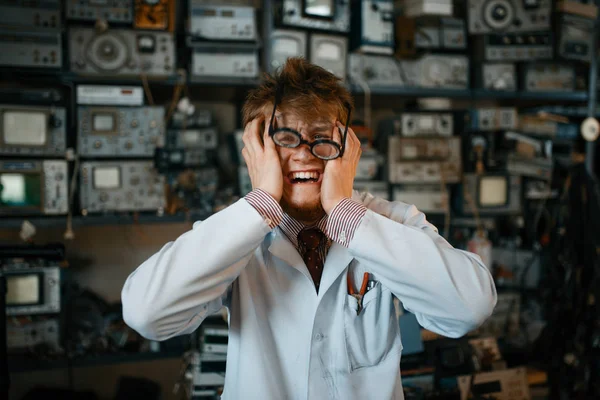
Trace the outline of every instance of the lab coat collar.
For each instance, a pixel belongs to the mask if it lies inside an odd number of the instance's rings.
[[[271,254],[285,262],[287,264],[298,270],[311,280],[312,279],[304,262],[301,256],[296,248],[289,239],[279,227],[276,227],[271,233],[271,242],[268,249]]]
[[[328,252],[325,262],[319,290],[319,300],[324,295],[333,283],[348,266],[353,258],[347,248],[335,242],[334,241]],[[273,255],[299,271],[313,284],[312,278],[301,256],[297,250],[280,228],[276,228],[271,232],[272,240],[268,250]]]
[[[330,248],[325,261],[319,292],[319,298],[320,300],[323,296],[340,275],[345,271],[353,259],[353,257],[346,247],[336,242],[333,242]]]

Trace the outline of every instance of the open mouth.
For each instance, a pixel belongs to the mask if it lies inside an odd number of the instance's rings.
[[[321,179],[321,174],[318,172],[313,171],[309,172],[294,172],[287,175],[288,181],[292,184],[300,184],[319,183]]]

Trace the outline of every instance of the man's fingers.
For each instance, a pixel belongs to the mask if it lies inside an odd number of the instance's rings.
[[[271,119],[270,116],[267,120],[267,118],[264,119],[265,125],[264,123],[263,136],[268,136],[269,132],[269,130],[271,123]]]
[[[347,141],[360,148],[361,142],[360,144],[360,140],[357,136],[353,129],[349,127],[348,130],[347,137]]]
[[[357,136],[353,129],[349,127],[348,130],[347,137],[352,143],[356,144],[360,144],[360,141]]]
[[[360,140],[356,134],[353,130],[349,128],[349,136],[351,135],[352,140],[355,144],[355,148],[358,155],[360,155],[362,152],[362,144]]]
[[[339,121],[337,121],[337,125],[339,129],[340,135],[340,144],[343,139],[344,139],[343,135],[346,130],[346,127]],[[352,131],[350,127],[348,127],[346,137],[346,142],[342,144],[347,145],[349,144],[349,140],[351,143],[352,138],[351,137],[351,133]]]
[[[251,123],[247,132],[244,133],[244,136],[246,136],[246,140],[244,142],[246,146],[252,154],[259,154],[262,150],[262,145],[260,142],[260,133],[259,133],[261,118],[255,118]]]
[[[249,152],[247,147],[244,147],[241,152],[244,160],[245,160],[246,164],[246,165],[250,165],[249,158],[250,160]]]
[[[247,148],[249,147],[250,137],[252,129],[254,122],[254,120],[252,120],[245,126],[244,131],[242,137],[242,141],[244,144],[245,148]]]
[[[342,145],[342,133],[340,130],[340,122],[338,121],[336,121],[336,123],[334,127],[333,128],[332,137],[333,141],[334,141]]]
[[[247,148],[246,147],[242,149],[242,155],[246,163],[246,165],[251,182],[254,189],[255,181],[255,165],[252,161],[252,157],[249,152]]]
[[[360,140],[355,133],[352,128],[348,127],[346,138],[346,143],[344,144],[345,148],[344,153],[350,153],[349,156],[354,155],[358,155],[359,157],[362,152]],[[343,131],[345,130],[345,126],[341,124],[341,122],[337,120],[337,126]]]
[[[265,126],[263,134],[263,142],[265,149],[275,150],[275,144],[271,137],[270,138],[269,130],[271,119],[269,119],[265,121]]]
[[[345,130],[345,126],[339,121],[336,121],[335,135],[337,135],[337,137],[336,141],[341,144],[344,149],[344,153],[346,153],[350,146],[348,145],[352,143],[352,142],[348,140],[348,138],[347,137],[345,143],[343,143],[344,139],[343,135]],[[348,129],[348,134],[350,133],[350,129]]]

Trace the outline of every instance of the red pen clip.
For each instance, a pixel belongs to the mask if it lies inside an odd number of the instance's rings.
[[[352,274],[350,271],[347,275],[347,280],[348,294],[356,298],[358,302],[357,314],[359,314],[362,309],[362,302],[364,295],[366,291],[369,280],[369,273],[367,272],[364,273],[360,290],[359,294],[355,292],[354,287],[352,280]]]

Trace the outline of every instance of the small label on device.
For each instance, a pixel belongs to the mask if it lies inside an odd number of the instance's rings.
[[[122,105],[139,106],[144,104],[144,98],[142,88],[133,86],[112,86],[90,85],[77,85],[77,104],[96,105]]]

